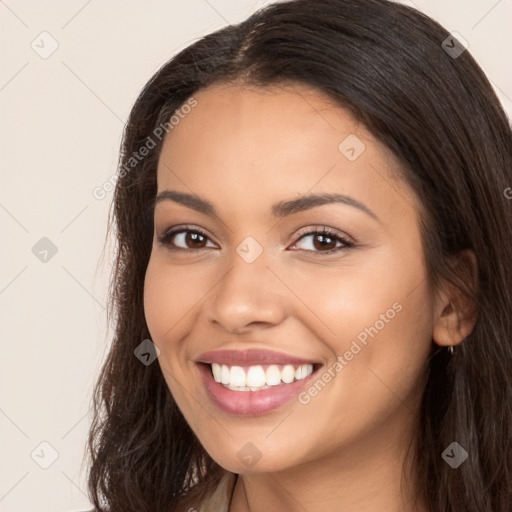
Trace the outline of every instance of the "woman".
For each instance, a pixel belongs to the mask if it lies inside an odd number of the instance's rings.
[[[98,511],[327,511],[506,512],[512,504],[511,202],[506,193],[512,184],[512,141],[509,123],[487,79],[462,43],[429,18],[408,7],[383,0],[295,0],[267,6],[243,22],[204,37],[167,62],[146,85],[133,108],[125,131],[113,209],[118,245],[111,291],[116,334],[95,392],[95,417],[88,441],[92,460],[88,488]]]

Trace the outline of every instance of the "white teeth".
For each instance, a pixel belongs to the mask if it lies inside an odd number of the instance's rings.
[[[230,371],[228,366],[224,365],[222,365],[221,368],[221,383],[225,385],[229,384],[230,382]]]
[[[213,363],[212,366],[212,371],[214,378],[216,382],[221,382],[222,378],[222,371],[221,366],[217,363]]]
[[[235,366],[221,365],[214,362],[211,366],[214,379],[229,388],[238,391],[256,391],[268,388],[275,385],[288,384],[294,381],[303,379],[311,374],[313,370],[313,365],[309,364],[299,365],[297,368],[290,364],[286,365],[280,370],[278,365],[269,365],[265,371],[261,365],[252,366],[245,369],[240,366]]]
[[[230,384],[233,386],[245,386],[247,385],[245,372],[242,367],[238,366],[232,366],[230,372]]]
[[[258,391],[266,389],[267,389],[271,386],[266,385],[261,387],[235,386],[227,385],[226,387],[231,390],[236,391]]]
[[[266,383],[271,386],[280,384],[281,382],[281,375],[279,369],[277,365],[269,365],[266,371]]]
[[[285,383],[289,383],[293,382],[295,375],[295,370],[293,366],[291,365],[286,365],[281,372],[281,380]]]
[[[246,385],[250,387],[254,387],[256,388],[264,386],[266,383],[266,374],[261,366],[253,366],[249,368],[247,374]]]

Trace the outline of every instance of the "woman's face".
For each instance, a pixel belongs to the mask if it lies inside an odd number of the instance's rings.
[[[145,313],[152,340],[160,350],[159,363],[166,381],[182,413],[206,450],[221,466],[235,473],[275,471],[334,458],[340,466],[347,455],[353,461],[399,452],[414,427],[425,375],[425,361],[430,351],[436,306],[430,298],[419,230],[418,202],[404,182],[395,177],[400,165],[390,152],[345,110],[337,107],[318,91],[302,86],[256,89],[215,85],[194,95],[197,103],[166,136],[158,165],[158,199],[154,213],[155,235],[145,282]],[[255,389],[228,389],[245,384]],[[337,194],[338,201],[325,200]]]

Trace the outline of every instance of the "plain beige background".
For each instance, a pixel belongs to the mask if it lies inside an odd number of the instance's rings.
[[[107,214],[112,194],[99,201],[93,195],[94,188],[101,185],[116,172],[117,154],[124,122],[136,97],[147,80],[171,56],[200,37],[227,24],[240,21],[266,2],[245,0],[166,0],[140,1],[58,0],[39,2],[8,0],[0,3],[1,64],[0,69],[1,160],[0,221],[2,228],[2,247],[0,265],[1,356],[0,361],[0,512],[52,512],[88,509],[84,471],[80,466],[90,419],[88,415],[92,387],[107,348],[105,305],[110,256],[108,251],[102,267],[99,261],[106,230]],[[512,78],[509,65],[512,60],[512,0],[417,0],[407,1],[461,35],[489,77],[510,116],[512,112]]]

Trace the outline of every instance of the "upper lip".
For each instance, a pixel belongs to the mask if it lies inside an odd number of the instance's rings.
[[[249,366],[265,364],[290,364],[294,365],[313,364],[317,364],[313,361],[293,356],[280,352],[255,349],[241,350],[243,351],[229,350],[219,350],[209,351],[202,354],[195,360],[199,363],[213,363],[229,365]]]

